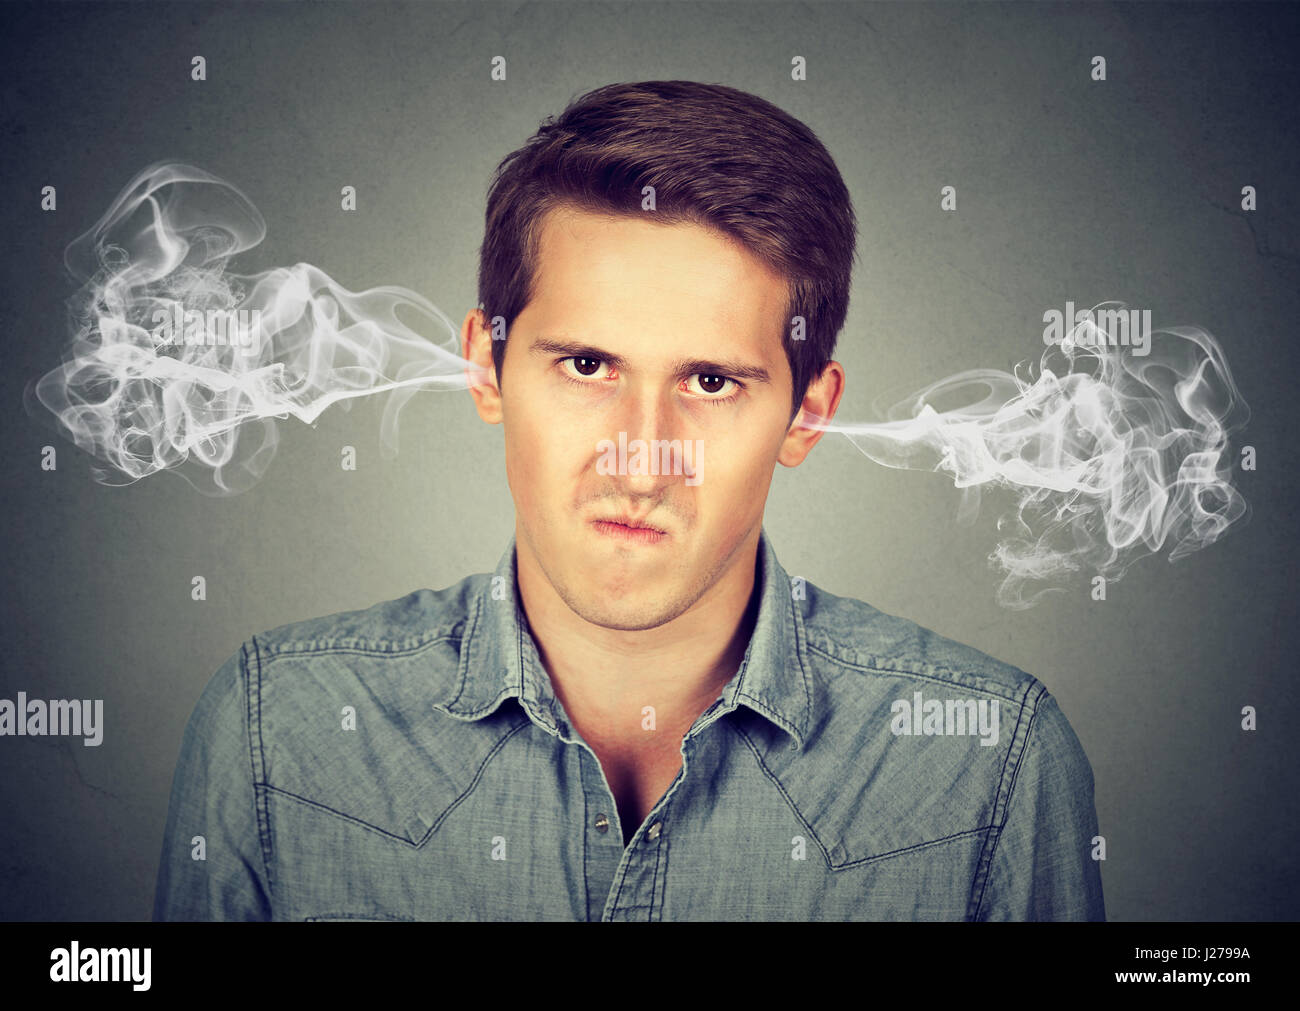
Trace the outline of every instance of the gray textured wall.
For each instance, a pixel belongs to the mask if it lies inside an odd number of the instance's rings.
[[[237,184],[265,214],[271,231],[246,268],[311,261],[352,289],[395,283],[422,292],[458,322],[477,299],[474,284],[486,182],[497,161],[575,94],[615,80],[682,78],[726,83],[765,96],[812,126],[837,160],[859,210],[862,259],[838,356],[849,378],[840,419],[865,418],[876,395],[974,367],[1006,368],[1040,353],[1044,309],[1114,297],[1154,308],[1157,324],[1200,324],[1220,338],[1254,416],[1244,439],[1258,448],[1259,469],[1241,482],[1254,515],[1221,543],[1174,565],[1148,558],[1098,604],[1081,587],[1031,611],[1004,611],[994,602],[991,514],[969,529],[954,523],[957,495],[941,477],[880,469],[840,436],[828,436],[800,469],[777,472],[765,523],[787,571],[919,622],[1036,673],[1056,695],[1091,757],[1108,857],[1102,871],[1111,919],[1294,919],[1300,911],[1296,840],[1296,569],[1295,324],[1300,312],[1294,7],[1097,5],[338,5],[5,7],[0,135],[4,362],[0,369],[4,570],[2,696],[104,698],[107,728],[98,749],[69,738],[0,738],[0,918],[136,919],[148,917],[171,773],[185,719],[208,676],[249,634],[292,620],[354,608],[492,568],[514,527],[499,430],[482,425],[465,393],[426,393],[405,408],[400,456],[380,457],[378,399],[326,412],[315,427],[285,421],[279,455],[262,482],[242,497],[205,499],[169,473],[120,489],[92,483],[86,459],[22,410],[23,385],[57,363],[67,334],[62,253],[142,166],[165,157],[193,162]],[[1258,187],[1261,208],[1248,219],[1226,211],[1246,183]],[[938,187],[959,186],[960,212],[939,212]],[[339,186],[359,187],[359,210],[339,211]],[[40,446],[59,445],[59,470],[40,470]],[[1090,82],[1087,61],[1106,55],[1109,81]],[[490,82],[488,60],[507,56],[509,81]],[[339,469],[343,443],[359,448],[358,472]],[[208,601],[190,601],[191,575],[207,576]],[[208,81],[188,79],[193,54],[208,58]],[[43,185],[58,186],[58,211],[40,211]],[[808,81],[790,80],[791,55],[808,58]],[[1259,730],[1243,733],[1238,712],[1258,708]]]

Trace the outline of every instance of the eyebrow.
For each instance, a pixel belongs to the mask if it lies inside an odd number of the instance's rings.
[[[698,374],[727,376],[759,383],[771,383],[771,377],[766,369],[733,359],[678,359],[670,363],[670,370],[677,376]],[[625,357],[601,349],[591,344],[546,338],[537,338],[531,342],[529,353],[539,355],[560,355],[566,357],[588,357],[602,360],[617,370],[625,370],[628,363]]]

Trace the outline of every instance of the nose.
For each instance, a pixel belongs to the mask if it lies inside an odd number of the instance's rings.
[[[614,422],[617,428],[612,437],[621,448],[626,442],[626,467],[621,467],[617,479],[623,489],[629,496],[654,498],[662,494],[668,486],[682,482],[689,469],[689,458],[683,455],[684,426],[673,399],[674,392],[660,387],[650,388],[631,384],[614,413]]]

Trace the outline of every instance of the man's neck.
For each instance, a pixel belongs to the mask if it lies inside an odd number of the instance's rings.
[[[756,578],[758,533],[737,551],[733,565],[686,611],[657,628],[633,631],[604,628],[582,618],[560,598],[522,539],[516,537],[516,570],[520,597],[543,664],[559,700],[580,733],[594,747],[622,751],[657,745],[675,752],[683,735],[738,670],[753,631],[759,600]],[[655,733],[648,733],[646,706],[653,707]]]

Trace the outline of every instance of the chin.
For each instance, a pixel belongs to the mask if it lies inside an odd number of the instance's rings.
[[[608,598],[580,601],[580,607],[570,603],[571,609],[586,621],[594,625],[608,629],[624,631],[638,631],[659,627],[671,618],[658,601],[624,601],[612,607]]]

